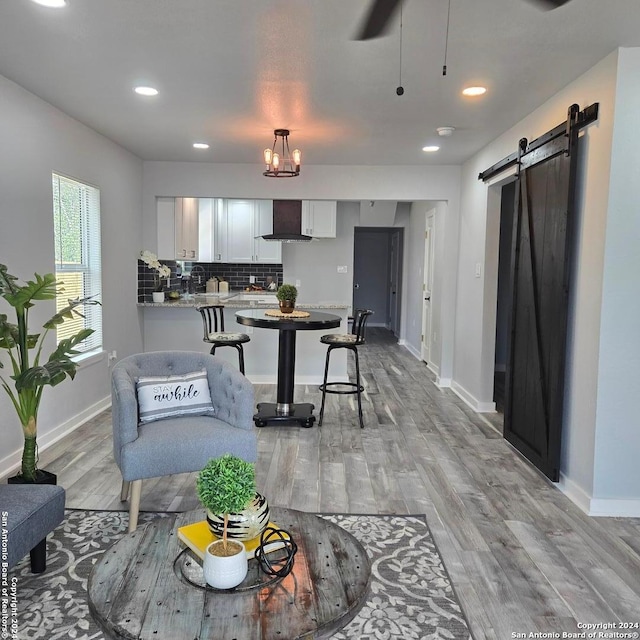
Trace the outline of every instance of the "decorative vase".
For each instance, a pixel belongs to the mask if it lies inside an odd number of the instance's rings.
[[[153,292],[152,293],[152,299],[154,303],[160,303],[165,301],[165,295],[164,291],[157,292],[155,291]]]
[[[246,551],[242,542],[235,540],[227,540],[227,555],[223,550],[224,542],[218,539],[207,546],[203,562],[203,575],[208,585],[218,589],[230,589],[242,583],[248,572],[248,563]]]
[[[255,499],[244,509],[238,513],[228,513],[227,534],[228,539],[241,540],[249,540],[259,536],[267,526],[269,521],[269,507],[265,497],[256,492]],[[215,514],[207,510],[207,522],[212,533],[216,536],[221,538],[223,534],[224,524],[224,516]]]
[[[288,314],[293,312],[294,310],[295,305],[295,301],[289,300],[280,300],[279,303],[280,311],[284,314]]]

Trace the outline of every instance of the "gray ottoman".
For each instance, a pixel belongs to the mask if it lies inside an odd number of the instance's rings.
[[[29,551],[31,556],[31,572],[40,573],[46,569],[46,535],[61,523],[64,517],[65,493],[64,488],[54,485],[4,485],[0,486],[0,511],[7,522],[8,538],[8,567],[15,566]]]

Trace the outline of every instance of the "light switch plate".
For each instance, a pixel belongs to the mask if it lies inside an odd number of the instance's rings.
[[[337,272],[340,273],[348,273],[348,266],[346,265],[342,265],[344,266],[337,266]]]

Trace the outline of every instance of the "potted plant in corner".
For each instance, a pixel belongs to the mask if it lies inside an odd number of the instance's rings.
[[[280,311],[285,314],[292,313],[295,307],[295,303],[297,296],[297,288],[293,285],[284,283],[280,286],[276,292],[276,296],[279,302]]]
[[[268,507],[264,498],[256,493],[255,468],[253,463],[247,462],[236,456],[226,454],[210,460],[198,476],[196,484],[198,498],[207,510],[207,520],[213,533],[222,537],[209,545],[206,550],[203,566],[206,581],[211,586],[222,589],[231,588],[241,583],[247,572],[247,556],[241,539],[250,539],[259,535],[268,523]],[[231,520],[233,532],[229,535],[229,524]]]
[[[24,438],[21,472],[9,482],[40,483],[55,484],[55,476],[37,469],[37,421],[40,402],[45,385],[56,386],[68,377],[74,379],[78,365],[70,358],[79,353],[75,347],[93,333],[93,329],[82,329],[72,336],[61,340],[42,365],[43,349],[47,333],[68,319],[81,316],[77,306],[100,303],[87,298],[72,300],[42,325],[44,331],[34,334],[29,332],[29,312],[37,301],[55,301],[58,293],[63,291],[53,274],[34,274],[34,280],[19,284],[17,278],[9,273],[5,265],[0,264],[0,296],[15,310],[16,324],[10,323],[6,314],[0,313],[0,348],[6,351],[9,357],[12,373],[8,378],[0,375],[0,383],[9,396],[21,422]],[[0,360],[0,368],[4,367]]]

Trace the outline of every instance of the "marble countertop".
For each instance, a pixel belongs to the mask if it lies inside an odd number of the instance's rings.
[[[194,294],[185,295],[177,300],[166,300],[160,303],[147,302],[137,303],[139,307],[162,308],[191,308],[208,304],[222,304],[226,307],[239,309],[255,307],[264,308],[274,308],[278,306],[278,302],[275,293],[270,293],[266,291],[249,292],[241,291],[232,291],[228,293]],[[307,303],[302,300],[295,303],[297,308],[306,309],[347,309],[351,306],[343,303],[325,302]]]

